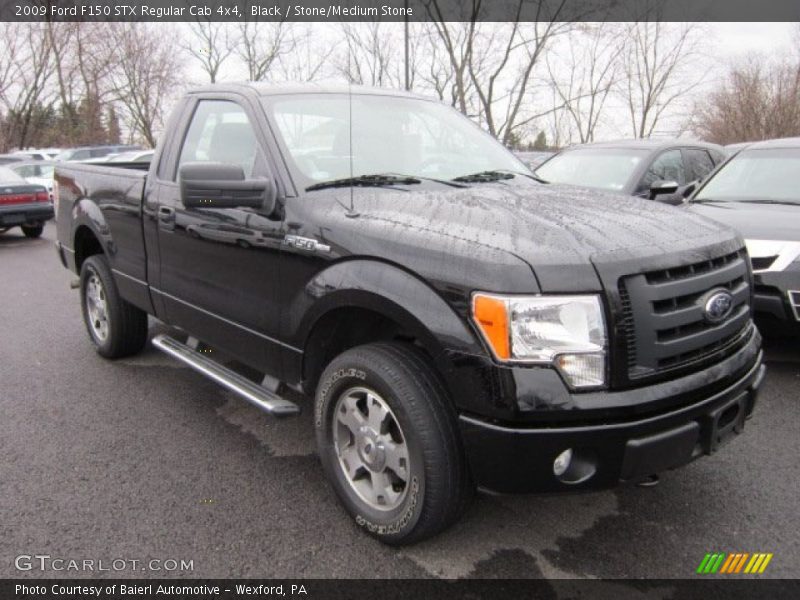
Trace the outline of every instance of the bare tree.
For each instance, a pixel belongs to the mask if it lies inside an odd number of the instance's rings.
[[[454,83],[454,73],[447,53],[440,42],[436,28],[428,23],[424,23],[416,37],[416,46],[422,46],[425,50],[417,54],[424,54],[426,60],[417,61],[413,72],[420,81],[422,86],[431,89],[440,100],[449,102],[455,107],[457,103],[456,90]]]
[[[157,30],[140,23],[125,23],[115,26],[116,55],[116,67],[112,75],[113,87],[119,102],[124,108],[124,115],[129,129],[139,135],[152,147],[156,145],[158,131],[163,123],[164,113],[170,94],[174,92],[181,80],[181,59],[172,46],[172,36],[166,34],[162,25]]]
[[[199,64],[211,83],[215,83],[218,79],[222,66],[234,52],[236,45],[235,37],[231,33],[230,25],[226,23],[216,22],[199,18],[194,22],[189,23],[190,36],[184,45],[186,52]]]
[[[680,24],[652,21],[630,23],[625,34],[627,45],[621,57],[623,79],[620,86],[620,92],[628,110],[632,135],[638,138],[650,137],[656,130],[664,116],[677,107],[704,79],[706,73],[697,71],[693,68],[698,64],[701,53],[702,32],[698,23],[686,23]]]
[[[54,62],[52,58],[52,49],[47,36],[46,25],[42,23],[16,23],[8,28],[4,28],[3,36],[9,43],[2,53],[10,63],[6,67],[0,66],[0,85],[1,99],[6,108],[4,143],[22,148],[27,146],[37,125],[37,115],[42,115],[44,107],[50,103],[48,83],[54,71]]]
[[[343,22],[341,27],[345,42],[344,55],[338,57],[338,69],[350,83],[377,86],[389,85],[402,88],[402,64],[396,51],[397,45],[402,42],[392,35],[397,29],[392,25],[375,21],[373,22],[353,23]]]
[[[266,79],[273,64],[281,58],[294,50],[297,42],[294,32],[294,25],[285,21],[271,22],[244,21],[239,24],[239,35],[234,52],[244,63],[248,72],[248,80],[253,81],[262,81]]]
[[[554,92],[554,106],[563,105],[564,110],[576,132],[581,144],[594,140],[596,129],[603,115],[607,100],[619,77],[619,58],[624,48],[624,42],[618,24],[601,23],[599,24],[588,24],[577,29],[567,40],[568,56],[564,58],[548,55],[546,61],[549,76]]]
[[[793,60],[788,56],[772,62],[762,57],[751,57],[745,62],[731,68],[730,73],[708,96],[698,103],[693,126],[694,132],[703,138],[721,144],[726,144],[800,135],[800,58]]]
[[[427,7],[436,31],[447,54],[453,74],[453,88],[454,104],[465,114],[478,116],[490,133],[505,143],[510,144],[521,130],[543,114],[532,114],[528,111],[530,91],[536,67],[555,38],[570,31],[574,26],[573,22],[559,19],[566,7],[566,0],[513,0],[512,7],[515,11],[515,18],[509,23],[478,23],[484,8],[482,0],[472,0],[467,6],[469,21],[460,23],[446,23],[438,0],[431,0]],[[520,22],[523,10],[529,11],[526,22]]]
[[[59,23],[47,22],[47,29],[54,60],[55,75],[63,120],[60,126],[62,143],[80,144],[101,142],[105,137],[103,120],[110,103],[114,100],[110,78],[114,65],[115,48],[107,42],[115,36],[113,26],[108,23]]]
[[[313,81],[326,77],[335,42],[330,41],[328,36],[319,28],[328,28],[327,24],[310,23],[294,24],[289,32],[286,44],[292,48],[292,52],[281,52],[270,67],[274,75],[270,78],[285,81]]]

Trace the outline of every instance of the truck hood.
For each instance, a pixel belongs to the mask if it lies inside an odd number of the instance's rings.
[[[353,202],[360,221],[384,226],[365,229],[380,232],[382,244],[414,244],[430,252],[479,252],[478,248],[506,252],[527,263],[533,271],[541,291],[581,292],[602,290],[599,275],[605,270],[611,277],[623,266],[628,269],[660,268],[679,253],[687,260],[704,260],[708,249],[724,241],[742,246],[735,233],[723,225],[684,210],[650,201],[571,186],[545,185],[519,177],[508,183],[477,184],[464,189],[404,192],[370,189],[355,190]]]
[[[778,204],[757,204],[742,202],[707,203],[693,202],[686,206],[688,211],[701,215],[725,224],[735,229],[747,239],[791,241],[800,241],[800,204],[793,206]]]

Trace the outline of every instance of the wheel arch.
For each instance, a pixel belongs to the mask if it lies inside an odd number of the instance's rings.
[[[467,323],[429,284],[413,274],[394,265],[371,260],[353,260],[338,263],[315,277],[305,288],[306,293],[290,305],[290,312],[297,325],[294,338],[303,352],[300,378],[307,393],[313,393],[320,375],[328,363],[341,352],[358,345],[381,341],[403,341],[418,347],[432,360],[451,396],[457,397],[462,393],[452,358],[458,354],[473,355],[482,353],[481,345]],[[307,292],[318,291],[315,296]]]
[[[75,204],[72,211],[72,221],[73,225],[72,242],[75,255],[75,271],[79,273],[83,262],[90,256],[102,253],[112,258],[109,251],[113,246],[111,231],[99,206],[94,202],[84,198]]]
[[[75,254],[75,266],[76,272],[80,273],[81,267],[85,260],[90,256],[104,253],[104,249],[98,237],[92,229],[87,225],[84,224],[77,227],[73,238],[73,247]]]

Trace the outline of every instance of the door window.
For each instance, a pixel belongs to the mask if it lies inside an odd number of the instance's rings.
[[[710,155],[706,150],[698,149],[686,149],[692,180],[703,180],[714,168],[714,163]]]
[[[638,191],[647,191],[653,183],[660,180],[667,181],[675,181],[681,186],[686,184],[687,180],[681,151],[677,149],[667,151],[659,155],[652,163],[643,177],[639,187]]]
[[[253,174],[257,151],[257,143],[253,127],[243,108],[232,101],[206,100],[198,104],[187,132],[180,154],[178,166],[190,162],[219,162],[241,166],[247,179]]]

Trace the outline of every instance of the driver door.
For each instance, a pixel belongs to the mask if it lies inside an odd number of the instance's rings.
[[[275,374],[278,364],[276,339],[279,313],[275,296],[282,224],[280,220],[261,209],[244,207],[224,208],[186,207],[181,200],[179,173],[181,164],[203,162],[234,164],[241,167],[247,179],[271,177],[264,152],[263,134],[254,111],[243,99],[226,97],[197,100],[185,130],[172,173],[172,181],[162,182],[157,194],[156,214],[160,252],[160,288],[155,292],[162,297],[166,320],[206,343],[230,353],[245,363],[264,372]],[[276,243],[260,243],[266,239]]]

